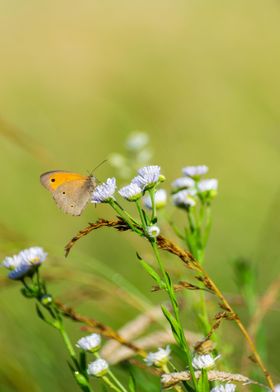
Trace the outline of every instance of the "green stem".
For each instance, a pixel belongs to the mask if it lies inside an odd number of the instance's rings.
[[[102,379],[106,384],[110,386],[110,388],[118,392],[122,392],[121,391],[118,387],[114,385],[108,377],[104,376],[103,375]]]
[[[76,368],[79,369],[79,365],[77,360],[75,351],[69,338],[69,337],[64,328],[64,326],[62,322],[60,322],[60,326],[59,331],[63,339],[67,349],[71,357]],[[86,392],[92,392],[91,386],[90,385],[88,381],[86,383],[88,384],[84,385],[81,385],[76,379],[77,383],[82,390]]]
[[[112,372],[109,368],[107,371],[107,374],[109,374],[113,381],[114,381],[118,388],[117,390],[120,390],[122,392],[127,392],[127,390],[121,383],[117,378]],[[100,358],[100,356],[98,352],[96,352],[95,355],[96,358]],[[112,383],[111,387],[113,385]],[[114,387],[116,388],[115,385]]]
[[[59,331],[63,339],[67,349],[69,353],[75,364],[76,364],[77,359],[76,358],[76,354],[73,347],[68,335],[65,330],[63,325],[61,322],[60,326]]]
[[[123,208],[115,199],[114,203],[120,208],[124,215],[125,214],[135,225],[140,226],[139,223],[140,222],[138,222],[124,209]]]
[[[22,278],[21,280],[24,286],[30,293],[34,294],[34,292],[28,285],[25,280],[25,278]]]
[[[211,209],[209,205],[207,205],[206,208],[206,219],[204,235],[202,241],[204,248],[206,247],[208,241],[209,235],[211,228],[212,224],[211,213]]]
[[[148,191],[151,199],[152,209],[152,217],[151,219],[153,223],[156,218],[156,213],[155,196],[155,189],[154,187],[152,188]]]
[[[195,220],[191,210],[188,211],[188,217],[191,230],[194,234],[192,238],[195,241],[185,241],[192,244],[190,250],[195,257],[199,262],[202,265],[204,261],[205,247],[207,241],[205,237],[205,233],[206,233],[208,239],[210,227],[208,218],[210,217],[210,213],[209,209],[205,211],[206,205],[202,203],[199,215],[199,219]],[[199,294],[198,311],[199,321],[201,325],[204,334],[207,335],[211,327],[209,320],[208,315],[205,298],[205,293],[201,290]],[[205,231],[203,234],[203,230],[205,215],[207,220]]]
[[[110,376],[114,381],[122,392],[127,392],[127,390],[120,382],[113,373],[109,370],[108,369],[108,373]]]
[[[127,214],[119,204],[115,201],[110,201],[109,203],[117,213],[118,214],[119,214],[124,221],[125,221],[132,231],[136,232],[139,234],[142,232],[136,227],[139,225],[135,226],[131,221],[128,215]]]
[[[147,226],[146,221],[144,216],[143,211],[139,202],[139,200],[136,200],[136,204],[139,215],[141,220],[142,226],[144,230],[144,232],[146,232],[146,228]]]
[[[189,346],[186,339],[180,318],[178,307],[174,301],[173,294],[169,286],[170,284],[161,260],[156,242],[154,239],[149,239],[151,245],[153,250],[160,269],[163,276],[166,284],[166,288],[172,307],[175,317],[176,320],[180,329],[180,334],[181,338],[180,341],[180,345],[183,351],[185,352],[190,371],[192,378],[193,383],[196,389],[197,389],[197,382],[192,364],[192,358]]]
[[[174,232],[178,237],[179,238],[182,240],[185,240],[185,238],[183,234],[181,233],[179,229],[173,222],[170,221],[168,222],[171,227],[174,231]]]

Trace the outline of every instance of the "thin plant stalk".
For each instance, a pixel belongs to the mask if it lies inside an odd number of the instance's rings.
[[[107,380],[109,380],[111,384],[110,386],[115,390],[117,391],[124,392],[128,392],[127,390],[113,373],[108,367],[107,373],[111,378],[115,384],[115,386],[107,377]],[[95,356],[96,358],[100,358],[100,356],[96,351]],[[105,377],[102,378],[105,379]],[[114,389],[113,387],[114,385]]]
[[[170,290],[170,284],[162,263],[158,250],[157,246],[156,241],[150,239],[150,243],[157,261],[163,277],[165,281],[166,289],[167,292],[169,297],[176,320],[177,321],[181,331],[180,338],[180,343],[181,347],[185,353],[189,367],[193,382],[195,387],[197,387],[197,382],[195,376],[194,370],[192,364],[192,358],[189,346],[186,339],[180,318],[180,317],[177,304],[174,303],[174,298],[173,294]]]

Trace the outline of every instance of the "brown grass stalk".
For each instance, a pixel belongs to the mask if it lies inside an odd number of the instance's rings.
[[[156,348],[161,347],[168,344],[175,344],[174,337],[171,330],[166,331],[156,331],[142,337],[132,342],[143,349],[148,350]],[[101,350],[101,354],[110,364],[115,364],[128,359],[135,354],[131,349],[124,346],[113,347],[113,351],[109,350],[110,346],[106,346],[112,342],[108,342]],[[189,331],[185,331],[185,335],[187,340],[190,345],[194,346],[197,341],[201,339],[201,335]]]
[[[89,327],[91,330],[98,331],[102,335],[106,337],[114,340],[134,351],[134,352],[143,357],[146,357],[147,353],[139,347],[123,338],[119,333],[115,331],[110,327],[107,326],[100,322],[86,316],[81,315],[75,311],[72,307],[69,307],[62,303],[58,300],[56,300],[55,303],[58,308],[63,314],[65,316],[73,320],[74,321],[82,323]]]
[[[240,374],[236,374],[225,372],[211,370],[207,372],[209,382],[210,381],[233,382],[239,382],[243,384],[255,384],[264,387],[264,385],[260,384],[256,381],[252,380],[247,377]],[[161,381],[163,388],[169,388],[174,386],[178,383],[182,381],[187,381],[191,379],[191,375],[189,371],[181,371],[183,372],[178,372],[163,374],[161,377]],[[198,380],[201,374],[201,371],[195,371],[195,376]]]
[[[164,318],[161,308],[159,306],[155,306],[150,309],[127,323],[121,328],[118,330],[118,334],[122,336],[127,340],[131,340],[143,334],[150,325],[155,322],[158,322]],[[102,356],[106,357],[107,356],[113,357],[113,353],[120,350],[120,344],[115,340],[113,341],[109,341],[103,346],[102,351]],[[138,348],[142,346],[137,344]],[[131,350],[128,351],[131,352]]]
[[[204,284],[206,288],[212,291],[217,296],[220,301],[220,306],[228,313],[227,317],[234,320],[245,338],[252,353],[254,359],[264,374],[268,384],[271,389],[274,390],[274,385],[270,374],[266,368],[259,354],[258,353],[254,343],[246,328],[235,311],[233,309],[218,287],[212,279],[191,253],[181,248],[168,239],[162,236],[157,236],[157,243],[159,248],[177,256],[182,260],[187,268],[198,272],[200,274],[196,278]],[[131,229],[120,218],[116,221],[111,221],[100,219],[95,224],[91,224],[87,227],[79,232],[65,247],[66,255],[67,255],[77,240],[78,240],[93,230],[103,227],[112,227],[118,230],[122,231]]]

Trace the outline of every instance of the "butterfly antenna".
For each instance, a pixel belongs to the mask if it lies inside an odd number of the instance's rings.
[[[107,159],[104,160],[95,167],[92,171],[92,173],[93,173],[101,166],[109,160]]]

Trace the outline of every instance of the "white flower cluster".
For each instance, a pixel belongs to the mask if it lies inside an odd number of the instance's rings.
[[[152,166],[147,166],[143,167],[138,170],[138,175],[132,179],[131,183],[123,187],[119,190],[119,194],[124,198],[129,201],[134,201],[138,199],[143,195],[146,190],[150,189],[160,182],[164,180],[164,177],[160,173],[160,167],[156,165]],[[113,178],[108,178],[105,182],[101,184],[96,187],[92,194],[91,201],[93,203],[105,203],[114,200],[114,194],[117,188],[116,184],[116,180],[113,176]],[[161,190],[156,197],[161,201],[162,205],[166,199],[166,195],[165,191]]]
[[[138,199],[143,195],[146,190],[150,189],[164,179],[160,172],[160,166],[155,165],[153,166],[147,166],[143,167],[138,170],[138,175],[132,179],[131,183],[124,187],[119,190],[119,194],[124,198],[129,201],[134,201]]]
[[[33,271],[35,266],[38,266],[44,262],[48,254],[40,247],[30,247],[30,248],[20,251],[18,254],[11,256],[5,258],[2,263],[2,266],[10,270],[8,277],[15,280],[21,279],[25,276]]]
[[[91,353],[95,353],[100,349],[101,345],[101,335],[94,333],[92,334],[81,338],[77,341],[76,346],[84,351]],[[107,373],[109,366],[106,360],[102,359],[103,358],[98,358],[98,359],[88,364],[87,372],[89,376],[90,375],[97,377],[102,377]]]
[[[171,185],[173,197],[172,195],[173,204],[179,208],[188,209],[195,206],[197,202],[198,198],[206,200],[205,199],[209,200],[216,196],[218,187],[218,181],[215,179],[201,179],[202,176],[208,172],[208,167],[204,165],[198,166],[188,166],[183,168],[182,170],[184,177],[177,178]]]
[[[166,364],[169,360],[170,355],[171,351],[170,346],[166,346],[166,348],[165,349],[161,348],[157,349],[159,350],[155,352],[149,352],[147,356],[144,360],[148,366],[153,366],[160,367]]]

